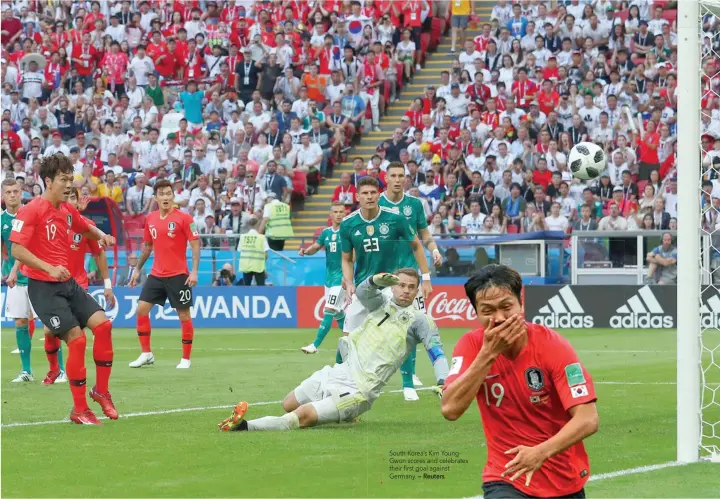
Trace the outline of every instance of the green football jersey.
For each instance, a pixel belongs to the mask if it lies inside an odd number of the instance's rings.
[[[5,211],[4,210],[0,216],[1,230],[1,235],[2,243],[7,253],[7,260],[4,260],[2,266],[2,272],[3,276],[8,276],[15,262],[15,258],[11,257],[11,247],[10,236],[12,228],[12,225],[16,215],[12,215]],[[17,284],[23,286],[28,286],[28,279],[18,270],[17,279]]]
[[[393,203],[387,197],[385,192],[380,196],[379,203],[380,206],[388,208],[405,217],[409,226],[417,233],[428,226],[421,200],[416,197],[404,194],[402,199],[397,203]],[[409,243],[399,243],[399,268],[410,267],[417,270],[419,267],[417,263],[411,247]]]
[[[339,230],[335,231],[332,227],[326,227],[319,236],[316,243],[324,247],[326,255],[326,267],[325,286],[329,288],[341,285],[342,281],[342,247],[340,239]]]
[[[356,285],[361,283],[374,274],[385,272],[393,272],[402,267],[400,260],[401,252],[398,251],[398,244],[407,244],[415,237],[415,230],[409,226],[404,216],[381,206],[378,213],[374,219],[368,221],[363,218],[360,210],[355,211],[343,220],[340,227],[340,233],[343,253],[349,253],[355,250],[355,260],[354,281]]]

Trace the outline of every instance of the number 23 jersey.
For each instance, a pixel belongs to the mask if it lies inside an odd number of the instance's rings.
[[[592,379],[579,361],[576,353],[568,341],[557,333],[541,325],[527,323],[529,342],[515,359],[509,359],[503,355],[498,356],[476,396],[488,448],[488,460],[483,472],[483,482],[508,481],[510,477],[500,477],[506,465],[514,456],[503,453],[519,445],[531,447],[540,444],[555,435],[571,418],[569,411],[574,406],[594,402],[596,397]],[[589,476],[589,460],[583,444],[579,442],[563,452],[547,460],[540,469],[534,473],[530,486],[526,488],[524,477],[511,484],[530,496],[554,497],[572,494],[582,489]],[[450,370],[445,388],[465,372],[475,359],[483,344],[483,328],[464,334],[455,347]]]
[[[360,210],[355,211],[343,219],[340,228],[340,235],[343,253],[355,252],[355,259],[354,282],[358,285],[374,274],[385,272],[393,272],[400,268],[400,254],[398,242],[405,244],[415,238],[415,231],[408,224],[404,216],[396,213],[385,207],[380,207],[377,215],[371,220],[364,220]]]
[[[193,241],[199,238],[192,216],[177,209],[173,209],[165,218],[161,218],[159,210],[149,214],[146,218],[143,241],[153,243],[154,255],[153,266],[150,274],[156,277],[170,277],[189,273],[188,271],[186,251],[188,241]]]

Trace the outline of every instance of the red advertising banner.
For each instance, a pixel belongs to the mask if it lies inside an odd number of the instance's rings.
[[[475,311],[466,296],[462,286],[436,286],[429,300],[425,300],[428,312],[440,328],[462,328],[473,329],[477,327],[477,323]],[[298,328],[317,328],[322,318],[324,303],[324,288],[319,286],[297,287],[298,317]]]

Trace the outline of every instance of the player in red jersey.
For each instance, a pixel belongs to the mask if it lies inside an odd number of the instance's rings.
[[[70,252],[68,264],[68,270],[75,281],[87,292],[90,285],[85,267],[85,255],[91,252],[104,282],[104,290],[105,302],[109,308],[113,308],[115,304],[115,297],[112,291],[106,255],[97,241],[88,239],[81,234],[70,230],[69,235]],[[53,335],[46,325],[44,331],[46,356],[49,363],[49,370],[42,384],[49,385],[58,382],[67,382],[61,360],[59,355],[61,347],[60,339]],[[79,200],[79,191],[74,186],[67,202],[80,212],[86,208],[88,202]],[[82,217],[90,225],[95,226],[94,222],[88,218]]]
[[[488,449],[488,460],[482,476],[485,499],[543,497],[585,498],[584,486],[589,477],[589,460],[582,441],[597,431],[599,419],[595,403],[596,397],[592,379],[580,362],[572,346],[557,333],[543,326],[525,322],[521,303],[522,281],[518,273],[505,265],[487,265],[465,284],[466,294],[475,308],[482,327],[463,336],[455,347],[451,368],[443,390],[442,412],[446,419],[453,421],[458,419],[476,398],[480,412]]]
[[[114,245],[114,238],[105,234],[88,224],[74,207],[66,202],[72,190],[73,164],[65,155],[56,154],[42,159],[40,174],[47,187],[42,196],[34,199],[19,211],[11,232],[12,255],[22,263],[21,271],[28,277],[28,295],[37,315],[53,334],[66,342],[68,349],[66,371],[74,403],[69,419],[78,424],[101,424],[87,405],[85,355],[87,343],[83,329],[89,326],[95,337],[93,352],[96,368],[96,383],[89,395],[100,404],[105,415],[116,420],[118,416],[108,390],[108,384],[113,360],[112,325],[102,309],[92,297],[76,283],[68,269],[70,256],[68,235],[71,230],[89,239],[102,241],[106,245]]]
[[[141,269],[155,248],[155,257],[151,272],[141,292],[137,310],[137,332],[142,352],[138,358],[128,365],[134,368],[154,364],[155,359],[150,347],[151,326],[149,314],[153,304],[163,306],[167,299],[177,312],[181,323],[182,357],[176,368],[186,369],[191,367],[190,357],[194,332],[190,311],[192,304],[192,287],[197,284],[200,253],[200,244],[197,230],[191,216],[175,208],[172,184],[166,180],[159,180],[154,187],[155,198],[160,209],[149,214],[145,222],[144,247],[130,281],[130,286],[134,288]],[[188,241],[192,251],[192,272],[188,273],[186,252]]]

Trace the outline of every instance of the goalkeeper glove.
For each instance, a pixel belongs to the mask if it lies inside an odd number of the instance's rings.
[[[399,278],[391,273],[380,273],[372,276],[372,281],[375,286],[381,288],[389,287],[395,285],[399,283]]]
[[[438,384],[436,386],[432,387],[432,391],[442,400],[443,396],[443,388],[445,381],[443,380],[438,380]]]

